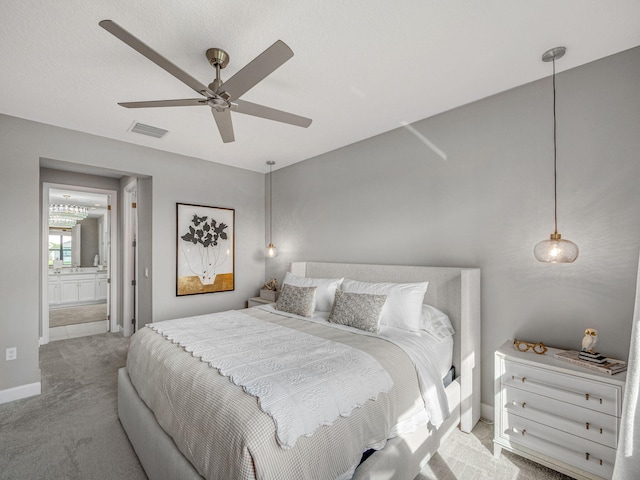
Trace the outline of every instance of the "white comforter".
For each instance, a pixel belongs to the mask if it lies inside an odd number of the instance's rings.
[[[442,382],[437,370],[431,375],[437,379],[433,387],[423,388],[423,378],[416,375],[416,366],[420,361],[410,359],[402,348],[388,339],[362,333],[348,327],[333,326],[324,322],[302,321],[273,312],[253,308],[246,311],[251,316],[318,337],[351,346],[372,355],[390,375],[394,385],[387,393],[380,393],[376,401],[369,401],[346,417],[338,417],[332,425],[319,427],[312,436],[300,436],[292,448],[284,449],[277,442],[273,419],[261,410],[256,399],[211,367],[149,328],[143,328],[131,338],[127,367],[131,380],[140,397],[154,413],[159,424],[173,439],[177,447],[204,477],[210,479],[232,478],[236,480],[274,479],[288,478],[318,480],[350,478],[365,450],[384,447],[386,440],[405,430],[397,426],[411,424],[417,428],[416,417],[424,423],[430,419],[427,409],[446,417],[447,405],[446,400],[439,405],[432,405],[425,409],[424,391],[443,389]],[[412,335],[407,332],[397,332],[397,336]]]
[[[258,398],[260,408],[274,419],[278,442],[284,449],[293,447],[298,437],[311,435],[320,425],[331,425],[339,416],[346,416],[369,400],[375,400],[380,393],[389,391],[394,384],[388,373],[371,355],[346,345],[257,319],[238,311],[230,311],[150,324],[149,327],[183,348],[197,358],[215,368],[235,384],[243,387],[246,392]]]

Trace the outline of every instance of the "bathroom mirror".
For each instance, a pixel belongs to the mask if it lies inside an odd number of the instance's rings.
[[[50,189],[49,195],[50,209],[52,204],[56,204],[62,207],[79,207],[85,209],[85,217],[74,224],[70,222],[73,226],[63,227],[56,224],[51,225],[51,213],[50,211],[48,262],[50,268],[54,268],[54,261],[62,260],[62,268],[79,267],[97,267],[101,269],[106,268],[108,236],[106,216],[107,212],[106,205],[108,200],[106,195],[66,190]]]

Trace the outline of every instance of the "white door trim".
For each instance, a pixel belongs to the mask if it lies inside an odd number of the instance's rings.
[[[123,295],[122,299],[123,309],[123,336],[131,336],[138,327],[138,304],[137,300],[138,292],[138,279],[139,275],[138,260],[138,256],[134,253],[138,247],[133,247],[133,242],[137,242],[138,237],[137,214],[137,208],[133,208],[132,204],[137,202],[137,178],[133,177],[131,181],[124,186],[123,193],[123,269],[122,275],[123,281]],[[132,316],[135,320],[135,325],[131,325]],[[132,282],[136,282],[134,288],[131,288]]]
[[[42,189],[42,215],[41,234],[42,238],[41,253],[41,293],[40,297],[41,305],[40,332],[39,343],[43,345],[49,342],[49,321],[48,276],[49,271],[47,259],[48,255],[48,216],[49,190],[53,188],[85,192],[97,193],[111,196],[111,218],[109,235],[111,255],[109,268],[110,288],[109,308],[111,316],[110,325],[110,332],[119,332],[118,317],[118,293],[119,289],[118,248],[118,207],[117,202],[118,194],[117,190],[110,190],[74,185],[70,185],[44,182]]]

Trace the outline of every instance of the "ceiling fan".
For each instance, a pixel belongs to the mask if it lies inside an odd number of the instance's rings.
[[[281,40],[277,41],[224,83],[220,77],[220,70],[228,66],[229,56],[223,49],[211,48],[206,51],[206,56],[209,62],[216,70],[216,78],[207,87],[111,20],[99,21],[100,26],[116,37],[200,94],[204,98],[164,100],[119,103],[122,107],[135,108],[189,106],[209,106],[224,143],[235,141],[230,111],[233,111],[306,128],[312,123],[311,119],[258,104],[242,100],[239,98],[292,57],[294,52]]]

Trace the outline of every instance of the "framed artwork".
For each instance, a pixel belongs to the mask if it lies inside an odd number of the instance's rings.
[[[235,209],[177,203],[177,270],[176,295],[180,296],[207,293],[231,291],[235,288],[234,275]]]

